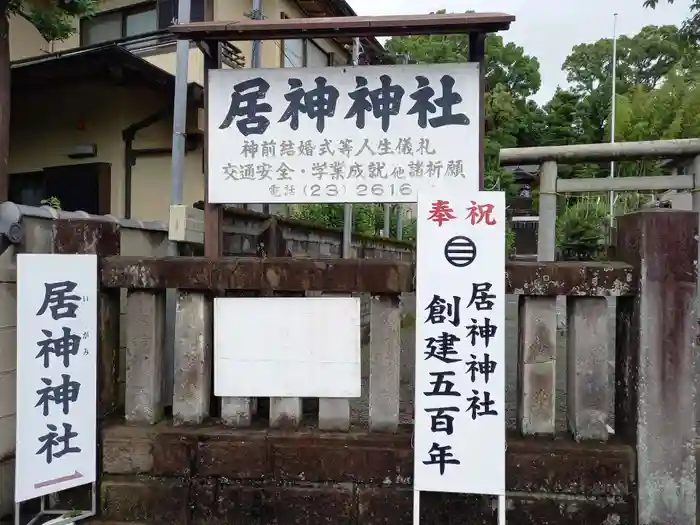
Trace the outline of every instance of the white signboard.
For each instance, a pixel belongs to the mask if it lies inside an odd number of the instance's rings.
[[[478,63],[453,64],[314,68],[211,70],[209,76],[208,139],[209,201],[213,203],[291,203],[416,202],[418,192],[428,187],[439,187],[447,193],[478,187],[479,143],[479,84]]]
[[[96,435],[97,321],[97,256],[90,255],[21,254],[18,258],[17,303],[17,418],[15,500],[19,502],[93,482],[96,478]]]
[[[355,398],[361,395],[360,328],[360,299],[356,297],[271,297],[267,298],[215,298],[214,303],[214,387],[216,396],[245,397],[304,397]]]
[[[504,355],[505,289],[505,200],[503,192],[477,192],[456,194],[441,191],[422,193],[418,204],[417,247],[417,289],[414,489],[418,491],[450,492],[505,495],[505,359]]]

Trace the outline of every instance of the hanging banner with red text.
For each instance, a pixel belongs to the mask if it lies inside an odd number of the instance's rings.
[[[423,491],[505,495],[505,336],[505,197],[503,192],[465,192],[459,194],[437,190],[420,192],[418,206],[417,245],[417,287],[414,478],[414,490]]]

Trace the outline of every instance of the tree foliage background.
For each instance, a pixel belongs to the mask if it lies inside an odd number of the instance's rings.
[[[485,145],[486,187],[512,193],[513,185],[508,173],[499,167],[498,156],[501,148],[609,142],[612,86],[612,38],[575,45],[562,65],[569,85],[558,89],[547,103],[539,106],[532,98],[541,86],[540,62],[522,47],[507,41],[507,33],[488,36],[486,44]],[[700,137],[700,54],[697,49],[700,38],[700,0],[691,0],[691,16],[679,26],[645,26],[636,35],[619,35],[617,43],[615,141],[628,141]],[[421,64],[467,62],[469,38],[465,35],[393,37],[385,46],[397,62]],[[558,229],[561,244],[581,244],[580,240],[565,240],[567,232],[585,232],[586,239],[602,235],[601,228],[607,213],[601,206],[608,201],[605,195],[589,196],[562,199],[561,222]],[[608,177],[610,168],[607,164],[559,166],[560,177]],[[658,162],[617,163],[615,176],[657,175],[663,168]],[[358,231],[375,234],[382,227],[383,215],[380,211],[372,213],[364,209],[354,222]],[[622,196],[615,206],[636,207],[644,200],[634,196]],[[329,224],[319,208],[304,210],[305,218]],[[324,211],[325,216],[333,217],[333,226],[343,226],[341,205],[332,213]],[[674,0],[646,0],[645,5],[651,9],[660,1]],[[594,226],[579,223],[586,220],[595,221]]]

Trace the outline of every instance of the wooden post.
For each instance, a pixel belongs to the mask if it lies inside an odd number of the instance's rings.
[[[203,156],[205,194],[204,215],[204,253],[206,257],[217,258],[221,256],[223,247],[222,209],[220,205],[209,203],[208,188],[209,171],[208,167],[209,147],[208,127],[209,87],[209,71],[213,69],[219,69],[221,65],[220,41],[210,40],[202,43],[205,50],[204,55],[204,102],[205,126]]]
[[[479,188],[484,190],[485,160],[485,87],[485,43],[486,35],[483,33],[469,33],[469,39],[468,58],[469,62],[475,62],[479,64],[479,167]]]
[[[695,441],[696,434],[694,357],[697,350],[696,273],[698,218],[696,212],[656,209],[633,213],[618,219],[617,246],[619,259],[637,267],[639,282],[637,298],[618,298],[618,331],[616,361],[616,433],[636,445],[638,525],[696,525],[696,474]]]
[[[118,378],[120,338],[119,324],[120,318],[120,295],[118,289],[112,290],[100,290],[98,309],[99,334],[98,353],[98,381],[99,413],[101,418],[111,412],[120,404]],[[60,254],[95,254],[103,257],[119,255],[121,234],[120,226],[117,222],[89,219],[58,219],[53,222],[53,252]]]

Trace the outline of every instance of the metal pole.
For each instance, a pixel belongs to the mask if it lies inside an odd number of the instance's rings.
[[[184,166],[185,159],[188,79],[189,40],[178,39],[176,45],[176,67],[173,109],[173,131],[171,165],[171,205],[179,205],[183,204]],[[175,344],[174,335],[175,314],[177,306],[176,290],[170,288],[166,293],[166,317],[164,367],[168,371],[162,386],[162,394],[166,400],[172,400]],[[177,18],[177,24],[185,24],[190,22],[191,0],[179,0]],[[169,240],[167,253],[171,256],[177,256],[179,252],[177,243]]]
[[[188,73],[189,47],[189,40],[178,39],[176,45],[176,68],[174,101],[173,124],[172,168],[171,185],[171,205],[182,205],[183,197],[184,167],[187,107]],[[184,24],[189,23],[190,18],[191,0],[180,0],[178,4],[178,24]],[[177,247],[175,243],[175,252],[170,255],[177,255]]]
[[[384,237],[391,237],[391,204],[384,203],[383,208],[384,206],[384,214],[383,229]]]
[[[344,206],[343,229],[342,252],[342,258],[350,258],[350,251],[352,235],[353,219],[353,209],[351,203],[345,203]],[[353,38],[352,59],[353,66],[359,65],[360,45],[360,38]]]
[[[614,13],[613,32],[613,45],[612,68],[611,101],[611,109],[610,142],[615,143],[615,109],[616,87],[616,72],[617,50],[617,34],[616,27],[618,14]],[[610,213],[609,220],[611,234],[614,224],[614,215],[615,193],[614,191],[609,191],[609,207]],[[615,162],[611,160],[610,167],[610,178],[614,177]]]
[[[403,203],[398,203],[396,206],[396,240],[402,240],[403,234],[403,216],[405,207]],[[409,55],[404,53],[401,57],[401,63],[405,64],[409,64]]]
[[[252,43],[251,66],[253,68],[261,68],[261,52],[262,42],[259,40],[254,40]],[[259,20],[263,18],[262,7],[262,0],[253,0],[253,19]]]

